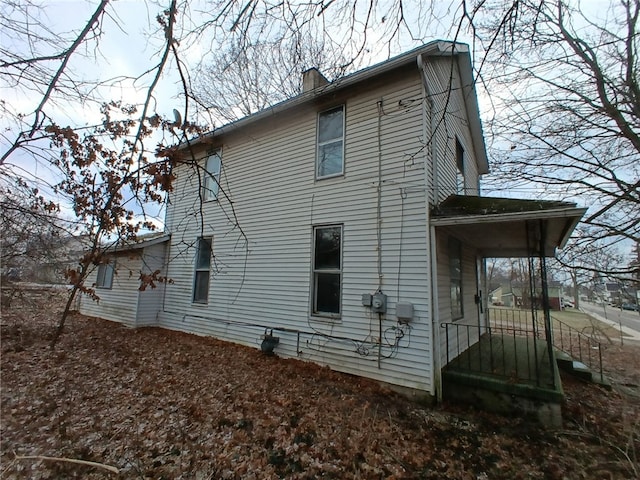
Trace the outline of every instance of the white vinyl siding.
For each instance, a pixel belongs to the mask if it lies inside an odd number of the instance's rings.
[[[425,70],[432,94],[433,106],[433,112],[436,128],[434,142],[434,147],[437,164],[433,166],[434,172],[434,185],[436,189],[436,202],[440,202],[449,196],[458,193],[473,195],[479,195],[479,175],[468,121],[466,121],[466,106],[457,63],[447,56],[439,59],[430,58],[429,63],[425,66]],[[458,168],[457,157],[457,141],[464,149],[464,159],[463,172]]]
[[[198,176],[185,165],[176,169],[177,181],[167,210],[167,225],[171,232],[171,259],[167,275],[175,282],[167,286],[160,326],[216,337],[255,347],[267,327],[281,338],[275,354],[317,362],[337,370],[432,392],[432,329],[428,251],[426,239],[426,195],[424,165],[423,121],[424,101],[419,73],[416,68],[345,99],[344,157],[348,164],[343,176],[316,181],[317,119],[319,110],[307,105],[260,125],[242,129],[222,138],[224,153],[223,197],[202,205],[203,224],[199,220],[200,203],[193,193]],[[329,321],[311,315],[313,226],[342,225],[341,318]],[[215,235],[215,261],[212,265],[209,303],[206,308],[191,303],[194,253],[193,237]],[[398,300],[414,304],[414,317],[397,347],[385,341],[384,332],[396,326],[395,307]],[[380,336],[378,315],[362,304],[362,294],[373,293],[380,287],[388,296],[388,312],[383,316]],[[378,274],[377,226],[381,228],[381,279]],[[381,164],[380,220],[377,215],[378,160]],[[375,338],[383,336],[380,367]]]
[[[139,291],[136,323],[136,327],[157,325],[159,312],[162,306],[162,301],[164,296],[165,282],[155,282],[155,288],[149,285],[143,291]],[[144,248],[144,253],[141,268],[144,273],[151,273],[160,270],[160,276],[164,276],[165,267],[167,242],[150,246]]]
[[[161,277],[164,273],[164,268],[167,242],[149,246],[142,249],[111,256],[111,264],[115,265],[112,289],[97,289],[96,292],[99,297],[99,302],[83,294],[79,301],[79,309],[82,314],[93,316],[121,323],[130,327],[157,325],[158,315],[161,308],[165,284],[160,282],[155,282],[155,289],[148,285],[144,290],[140,290],[141,285],[140,276],[141,272],[147,275],[159,270]],[[97,280],[98,268],[89,274],[85,284],[90,285]]]
[[[100,300],[96,301],[87,296],[82,296],[80,303],[80,312],[86,315],[98,317],[113,321],[120,322],[131,327],[135,326],[140,282],[139,277],[142,261],[139,255],[126,256],[110,257],[111,263],[117,265],[117,270],[113,276],[112,288],[108,289],[99,288],[95,290]],[[85,282],[88,286],[97,281],[99,266],[88,277]]]

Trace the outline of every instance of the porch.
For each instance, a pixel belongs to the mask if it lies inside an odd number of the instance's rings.
[[[563,394],[559,369],[610,390],[611,386],[603,372],[601,337],[597,334],[586,334],[552,315],[550,325],[553,335],[547,336],[542,328],[538,328],[538,318],[543,312],[499,307],[491,307],[486,310],[487,328],[459,323],[442,323],[441,328],[444,333],[446,352],[446,363],[442,371],[443,398],[447,400],[465,400],[489,409],[500,411],[523,410],[545,415],[563,402]],[[550,423],[548,419],[542,418],[543,423]],[[542,406],[542,412],[537,411]]]
[[[526,332],[509,331],[502,329],[488,329],[478,340],[453,359],[447,359],[447,363],[443,370],[443,377],[462,380],[466,383],[482,384],[504,392],[526,394],[534,398],[562,400],[562,392],[553,350],[549,350],[546,341],[532,336],[525,336]],[[456,331],[454,338],[459,339],[458,329],[478,328],[467,325],[443,324],[442,327],[448,332],[452,330]]]
[[[446,323],[440,325],[444,331],[447,350],[446,364],[442,371],[443,399],[449,401],[463,401],[484,409],[506,413],[529,414],[542,423],[549,426],[561,426],[560,406],[564,398],[558,367],[556,363],[553,347],[550,348],[546,340],[538,337],[530,330],[493,326],[479,331],[478,326]]]
[[[450,271],[449,285],[445,276],[437,288],[451,292],[451,314],[444,307],[440,312],[443,319],[440,330],[442,395],[444,400],[464,401],[485,409],[530,414],[546,425],[558,427],[562,423],[560,404],[564,398],[554,352],[546,258],[554,256],[557,248],[562,248],[585,210],[567,202],[541,201],[465,196],[451,196],[432,209],[432,219],[437,236],[452,238],[472,249],[476,262],[475,308],[468,306],[464,314],[459,300],[465,294],[455,280],[461,275],[461,265],[448,259]],[[523,322],[499,322],[491,318],[485,306],[488,288],[484,260],[493,257],[526,259],[526,287],[531,301],[526,303],[528,319]],[[442,251],[445,259],[448,252]]]

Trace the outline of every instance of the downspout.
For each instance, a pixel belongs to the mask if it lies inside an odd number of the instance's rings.
[[[161,305],[159,310],[156,315],[156,326],[160,326],[160,313],[166,312],[166,302],[168,281],[165,281],[163,287]],[[165,276],[168,280],[170,256],[173,238],[170,234],[169,242],[165,251],[165,255],[163,260]],[[165,210],[164,229],[165,233],[172,234],[168,231],[169,219],[169,212],[171,205],[170,192],[167,192],[165,199]],[[170,172],[173,173],[173,165]]]
[[[383,106],[383,99],[381,98],[377,103],[378,110],[377,133],[378,162],[377,169],[378,180],[377,185],[376,219],[377,241],[377,262],[378,284],[377,293],[382,293],[383,278],[382,263],[382,138],[382,117],[384,113]],[[383,313],[378,311],[378,329],[379,327],[377,365],[378,369],[381,369],[382,351],[382,338],[383,334],[382,327]]]
[[[429,134],[429,150],[425,149],[423,153],[425,192],[425,202],[426,236],[428,247],[427,255],[429,259],[430,269],[428,283],[431,289],[431,312],[432,334],[432,369],[431,373],[432,385],[432,390],[438,402],[442,402],[441,359],[441,348],[439,318],[436,251],[437,251],[435,228],[430,222],[431,208],[430,194],[436,203],[438,197],[437,178],[437,150],[435,146],[435,138],[436,126],[434,122],[434,100],[426,76],[422,55],[417,55],[417,64],[422,81],[425,94],[425,100],[429,106],[429,118],[425,119],[426,113],[423,108],[423,131],[427,134],[427,122]],[[433,186],[430,182],[429,169],[432,171]],[[427,164],[430,156],[431,165]]]

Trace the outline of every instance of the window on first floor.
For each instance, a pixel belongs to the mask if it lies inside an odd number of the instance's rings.
[[[463,310],[462,283],[462,272],[461,243],[456,239],[450,236],[448,244],[450,282],[451,318],[454,320],[462,318],[464,314]]]
[[[111,289],[112,287],[114,272],[115,262],[116,261],[112,260],[107,263],[100,264],[98,267],[96,283],[96,287],[100,288]]]
[[[342,257],[342,225],[314,226],[314,236],[312,260],[313,277],[312,282],[312,314],[336,318],[340,316],[341,310]]]
[[[193,303],[208,303],[208,298],[211,260],[212,246],[212,238],[199,238],[197,243],[195,265],[193,295]]]
[[[317,133],[316,179],[341,175],[344,173],[344,106],[340,106],[330,110],[322,112],[318,115]]]

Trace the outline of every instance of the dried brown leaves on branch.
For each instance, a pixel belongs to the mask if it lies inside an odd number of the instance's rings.
[[[55,322],[52,317],[61,307],[49,293],[40,292],[40,303],[30,297],[9,312],[3,312],[2,329],[1,450],[2,478],[234,478],[300,478],[495,479],[634,478],[638,464],[634,454],[640,449],[639,347],[610,348],[605,357],[616,386],[612,392],[565,378],[564,429],[548,432],[517,417],[507,418],[450,405],[436,408],[422,407],[371,382],[299,361],[263,356],[258,349],[238,346],[206,338],[153,328],[132,330],[111,322],[75,316],[69,322],[70,335],[64,336],[55,352],[46,347]],[[29,456],[84,460],[119,469],[119,477],[101,468],[37,458],[20,459]]]

